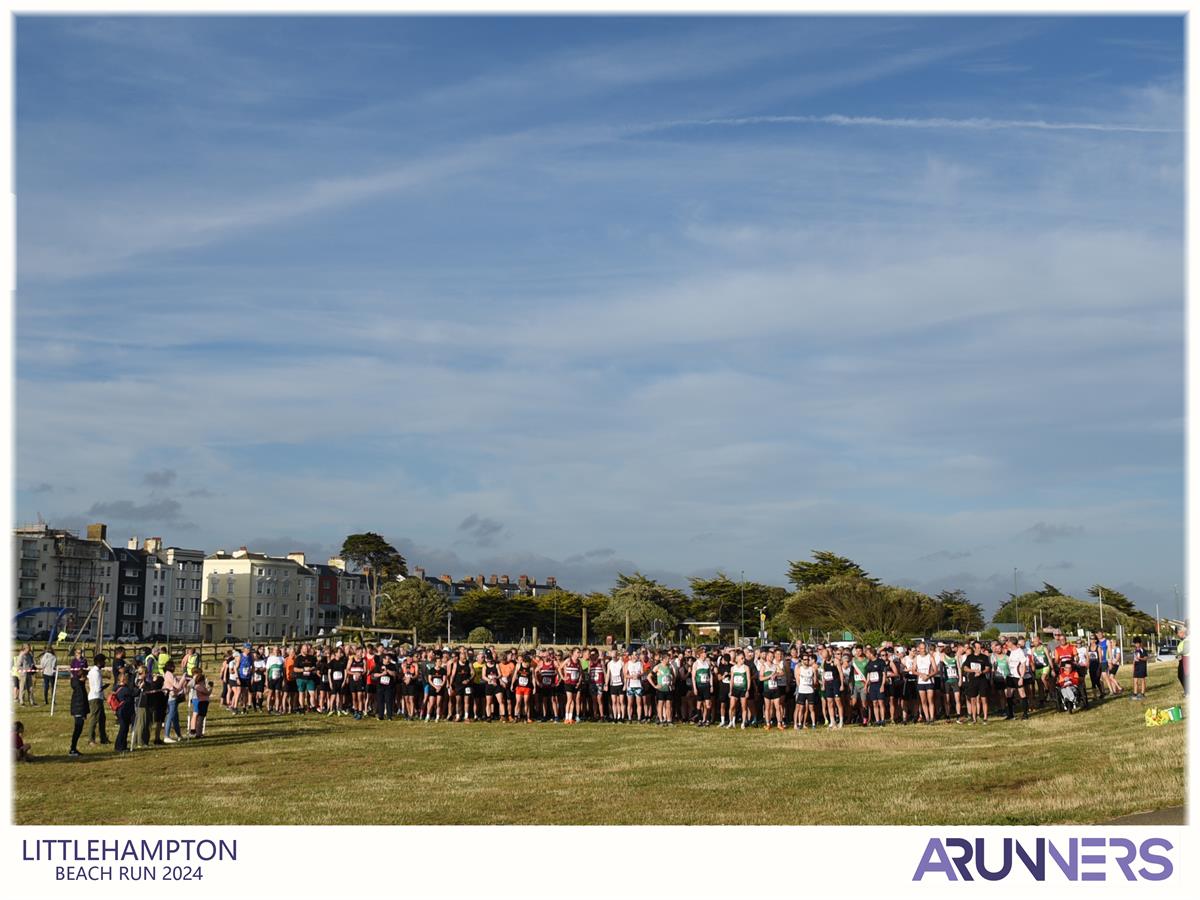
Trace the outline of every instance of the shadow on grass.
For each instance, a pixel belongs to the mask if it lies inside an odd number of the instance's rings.
[[[211,735],[201,738],[192,738],[180,741],[173,745],[156,745],[126,753],[93,749],[89,752],[84,752],[78,757],[72,757],[68,754],[50,755],[37,755],[30,765],[36,765],[49,762],[57,762],[78,764],[108,760],[118,757],[125,757],[143,759],[146,753],[153,750],[161,752],[171,747],[175,747],[175,752],[189,748],[199,748],[217,746],[229,746],[254,742],[261,739],[275,741],[318,736],[335,730],[329,726],[307,728],[301,731],[289,729],[263,729],[252,733]]]

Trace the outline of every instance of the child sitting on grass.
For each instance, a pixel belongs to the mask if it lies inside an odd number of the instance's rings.
[[[13,727],[13,742],[14,762],[29,761],[33,758],[30,753],[30,745],[24,741],[23,734],[24,728],[23,723],[19,721],[15,721]]]

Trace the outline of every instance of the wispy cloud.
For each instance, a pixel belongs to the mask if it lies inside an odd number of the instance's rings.
[[[842,127],[887,128],[933,130],[997,131],[1002,130],[1067,131],[1162,134],[1181,134],[1183,129],[1128,123],[1086,122],[977,118],[891,118],[875,116],[825,114],[821,115],[773,115],[667,121],[635,127],[635,130],[652,131],[688,127],[736,127],[766,125],[826,125]]]

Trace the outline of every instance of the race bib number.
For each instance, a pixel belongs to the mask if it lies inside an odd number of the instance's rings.
[[[980,663],[971,663],[971,671],[976,674],[980,673],[982,668]]]
[[[443,683],[443,679],[439,678],[435,678],[431,681],[434,688],[440,688]]]
[[[386,685],[390,684],[391,680],[390,676],[384,675],[379,678],[379,684]]]
[[[343,676],[343,672],[339,670],[334,670],[331,674],[331,676],[334,681],[338,681],[342,680]]]
[[[946,678],[957,678],[957,670],[955,666],[946,666]]]
[[[824,674],[824,680],[828,682],[833,681],[834,677],[834,673],[830,671],[826,671]]]
[[[876,671],[872,671],[868,674],[869,680],[873,683],[878,683],[880,679],[880,673]]]

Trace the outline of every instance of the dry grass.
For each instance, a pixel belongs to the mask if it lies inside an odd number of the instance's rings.
[[[19,824],[759,824],[763,822],[850,824],[1006,824],[1093,823],[1135,812],[1180,805],[1185,794],[1185,727],[1145,728],[1143,708],[1182,702],[1172,664],[1154,665],[1146,703],[1117,699],[1071,717],[1046,710],[1027,722],[994,722],[985,727],[953,724],[790,733],[653,726],[440,724],[265,716],[230,717],[215,708],[205,740],[119,756],[95,748],[81,759],[67,758],[71,718],[61,712],[51,719],[44,708],[17,710],[39,760],[16,768],[14,819]]]

